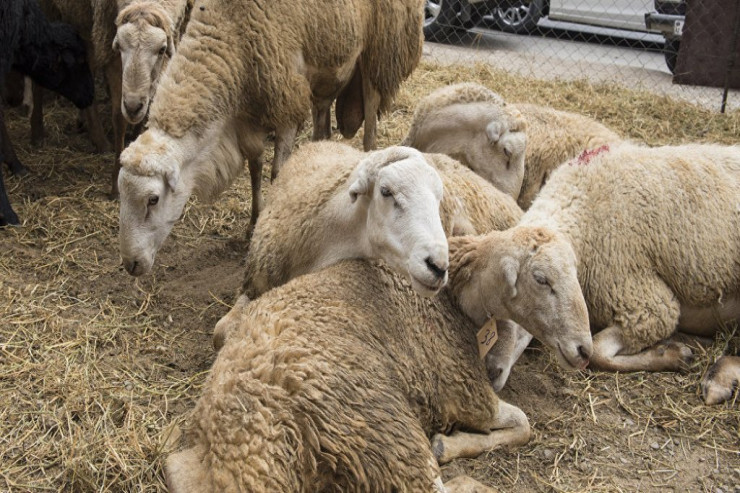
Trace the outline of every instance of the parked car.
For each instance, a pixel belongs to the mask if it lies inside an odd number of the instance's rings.
[[[660,31],[664,35],[665,39],[664,52],[666,63],[671,73],[674,73],[678,55],[685,20],[686,10],[686,5],[685,0],[655,0],[654,4],[655,10],[645,14],[645,24],[647,29]]]
[[[614,1],[598,0],[435,0],[427,0],[425,6],[424,34],[427,39],[438,41],[448,41],[455,31],[467,29],[491,21],[502,31],[520,34],[530,33],[536,29],[540,19],[546,16],[552,20],[562,21],[635,31],[646,31],[645,14],[653,10],[653,0],[618,0]]]

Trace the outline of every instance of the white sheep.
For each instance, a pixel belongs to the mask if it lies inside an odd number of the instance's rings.
[[[88,54],[91,68],[104,72],[111,98],[115,161],[111,182],[111,197],[118,197],[117,179],[120,167],[120,154],[123,149],[127,123],[140,123],[146,115],[150,97],[154,93],[165,59],[172,56],[183,25],[186,21],[193,0],[164,0],[155,2],[150,0],[42,0],[45,10],[50,11],[52,15],[74,25],[88,46]],[[93,144],[99,151],[106,150],[108,146],[96,109],[92,107],[84,111]],[[34,104],[31,120],[33,140],[38,140],[43,135],[42,92],[38,86],[34,86]]]
[[[396,66],[380,48],[397,41],[392,35],[382,30],[384,20],[407,29],[418,29],[419,45],[402,47],[418,55],[421,49],[421,5],[418,0],[371,2],[364,0],[335,0],[330,3],[315,1],[230,2],[225,0],[204,0],[194,9],[177,53],[166,70],[151,106],[148,130],[124,151],[121,162],[127,172],[120,175],[120,185],[125,192],[121,202],[121,252],[127,271],[133,275],[145,274],[151,268],[154,256],[182,211],[191,192],[211,200],[230,184],[242,170],[245,158],[249,165],[252,195],[252,211],[248,233],[249,237],[261,209],[262,154],[267,133],[276,132],[274,170],[278,169],[290,153],[298,127],[308,112],[310,98],[334,100],[355,71],[360,70],[366,123],[383,108],[384,96],[393,92],[382,83],[382,73]],[[374,39],[381,54],[362,51]],[[387,78],[398,85],[400,72],[396,70]],[[398,19],[401,14],[411,23],[410,28]]]
[[[585,153],[557,169],[514,231],[520,228],[547,227],[559,232],[574,249],[578,262],[578,275],[588,307],[592,325],[597,331],[591,364],[594,368],[613,371],[676,371],[692,359],[690,348],[669,339],[677,331],[706,336],[714,334],[719,323],[740,317],[740,146],[696,145],[648,148],[626,143]],[[720,402],[730,397],[738,377],[738,360],[726,358],[707,373],[701,384],[706,403]],[[548,282],[554,292],[561,288],[555,283]]]
[[[446,255],[428,250],[431,222],[442,223],[439,234],[470,234],[506,229],[516,224],[522,214],[516,203],[455,161],[443,155],[424,155],[414,149],[399,147],[365,154],[345,144],[326,141],[304,145],[285,163],[286,173],[280,175],[273,185],[270,200],[255,229],[247,256],[243,292],[253,300],[266,291],[302,274],[315,271],[345,258],[382,258],[400,272],[405,272],[419,293],[437,290],[442,286],[436,283],[425,260],[431,256],[433,264],[446,265]],[[433,188],[428,182],[431,175],[444,184],[445,192],[440,203],[422,202],[418,196]],[[424,285],[431,285],[431,290],[424,289]],[[424,247],[417,252],[419,242]]]
[[[587,117],[531,104],[508,104],[496,93],[478,84],[464,83],[444,87],[431,93],[418,104],[404,145],[414,147],[426,152],[440,152],[455,157],[492,183],[498,188],[516,199],[521,207],[526,210],[553,170],[585,149],[590,149],[621,140],[618,135],[601,124]]]
[[[172,493],[223,491],[443,491],[438,464],[459,457],[471,457],[500,446],[525,444],[531,435],[527,418],[519,409],[496,398],[478,354],[477,330],[490,315],[489,294],[503,290],[514,297],[507,297],[508,316],[524,314],[560,358],[581,368],[592,348],[585,305],[578,285],[572,252],[551,241],[549,232],[534,227],[527,235],[495,232],[488,236],[450,238],[450,288],[431,298],[418,296],[405,279],[383,264],[360,260],[343,261],[316,273],[304,275],[268,292],[247,305],[235,307],[238,324],[219,353],[192,418],[191,447],[168,458],[165,469],[168,484]],[[564,275],[557,280],[573,288],[549,296],[535,278],[541,262]],[[519,269],[514,272],[500,267],[510,252],[519,252],[521,245],[527,245],[527,252],[518,255]],[[534,305],[518,303],[516,291],[528,295],[539,292]],[[448,436],[442,434],[454,428],[459,430]]]

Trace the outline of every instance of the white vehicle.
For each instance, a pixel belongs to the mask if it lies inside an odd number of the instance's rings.
[[[449,35],[455,30],[466,29],[483,24],[484,20],[493,21],[498,29],[508,32],[522,34],[534,31],[542,18],[546,17],[550,20],[583,24],[633,31],[646,32],[645,14],[654,10],[654,0],[620,0],[616,1],[598,0],[521,0],[517,1],[505,0],[427,0],[425,7],[424,33],[427,39],[439,41],[449,40]]]

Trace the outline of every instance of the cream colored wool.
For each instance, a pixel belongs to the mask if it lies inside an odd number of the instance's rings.
[[[588,307],[591,321],[596,328],[617,327],[624,347],[623,354],[634,354],[670,337],[677,329],[711,334],[718,322],[711,310],[721,310],[724,303],[732,310],[732,300],[740,298],[740,146],[698,145],[650,148],[622,144],[607,151],[576,159],[558,168],[519,223],[524,226],[547,226],[560,232],[570,240],[578,260],[578,275]],[[709,308],[706,317],[689,317],[690,313]]]

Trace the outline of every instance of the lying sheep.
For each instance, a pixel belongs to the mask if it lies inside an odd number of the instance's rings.
[[[465,164],[500,190],[516,199],[519,195],[525,171],[526,124],[519,111],[506,104],[499,95],[480,85],[472,83],[463,83],[444,87],[433,92],[421,100],[416,107],[409,131],[402,144],[427,152],[445,153]]]
[[[534,198],[553,170],[582,151],[622,140],[618,135],[601,124],[587,117],[531,104],[507,104],[495,93],[477,84],[465,83],[445,87],[433,92],[419,103],[404,144],[429,152],[441,152],[455,157],[506,193],[512,195],[525,210],[530,206]]]
[[[4,0],[0,7],[0,81],[4,81],[11,68],[31,78],[38,83],[68,98],[77,106],[81,108],[88,106],[92,103],[94,92],[92,76],[85,60],[85,48],[83,42],[69,25],[48,22],[35,0]],[[0,100],[0,165],[5,162],[13,173],[20,174],[28,171],[19,161],[10,142],[4,119],[3,104]],[[0,170],[0,226],[19,223],[18,219],[9,202]]]
[[[363,161],[366,155],[345,144],[330,142],[320,142],[301,147],[286,163],[286,172],[277,179],[272,188],[270,201],[257,223],[247,256],[244,283],[235,306],[245,306],[249,301],[297,276],[315,271],[347,258],[380,258],[405,275],[420,294],[429,295],[444,284],[435,278],[436,266],[446,264],[446,258],[425,264],[426,254],[419,254],[418,244],[427,245],[430,228],[429,219],[441,220],[446,235],[476,234],[493,230],[505,230],[515,225],[522,213],[513,200],[455,161],[443,155],[425,155],[426,159],[441,176],[445,189],[440,206],[415,200],[407,193],[413,184],[417,194],[422,192],[425,175],[414,169],[420,165],[411,161],[397,162],[400,157],[416,151],[406,148],[393,148],[368,155],[368,160]],[[499,320],[500,339],[485,358],[494,390],[500,390],[508,378],[511,367],[522,350],[520,337],[527,336],[524,347],[532,336],[509,320]],[[368,162],[395,168],[392,182],[387,172],[381,184],[379,174],[364,187],[368,192],[358,196],[357,177],[365,174]],[[214,333],[214,345],[220,347],[226,334],[236,322],[231,316],[240,312],[234,309],[217,323]],[[386,203],[398,193],[405,202],[400,216]],[[411,269],[422,281],[415,280]],[[383,197],[383,190],[391,197]]]
[[[445,235],[484,232],[510,228],[520,219],[521,211],[513,201],[451,159],[441,155],[423,155],[414,149],[394,147],[367,155],[347,145],[335,142],[318,142],[301,147],[285,164],[286,171],[273,184],[270,201],[256,227],[247,256],[243,293],[253,299],[299,275],[317,270],[345,258],[382,258],[401,272],[405,272],[420,294],[425,292],[424,286],[433,283],[434,278],[427,278],[436,265],[447,265],[446,254],[432,254],[432,266],[425,267],[426,247],[417,254],[415,246],[420,238],[427,239],[431,220],[441,221],[444,229],[437,234],[444,240]],[[445,193],[441,197],[441,205],[421,203],[418,195],[431,188],[426,183],[430,174],[444,183]],[[414,160],[398,161],[405,156],[414,156]],[[435,284],[430,291],[437,291],[441,285]]]
[[[111,97],[115,161],[111,182],[111,197],[118,197],[117,179],[120,167],[120,154],[124,146],[124,139],[128,122],[135,124],[141,122],[147,113],[150,98],[154,92],[165,60],[173,55],[182,25],[186,22],[193,0],[164,0],[156,2],[148,0],[42,0],[46,8],[59,18],[76,26],[80,35],[87,41],[91,67],[105,74]],[[91,138],[99,151],[107,149],[107,142],[97,112],[92,107],[86,115]],[[36,91],[34,109],[32,117],[32,135],[43,136],[42,96],[40,91]]]
[[[363,76],[384,70],[383,66],[364,66],[372,60],[363,51],[365,39],[374,39],[367,30],[381,26],[383,17],[406,11],[419,18],[418,28],[421,33],[420,3],[413,8],[388,0],[380,6],[363,0],[335,0],[331,3],[307,1],[297,3],[285,0],[263,3],[243,1],[205,0],[194,10],[179,49],[164,75],[151,107],[148,130],[124,151],[121,162],[124,167],[119,180],[122,190],[120,231],[121,251],[127,271],[133,275],[145,274],[151,268],[154,256],[182,211],[191,191],[206,199],[216,197],[242,170],[245,157],[249,165],[252,194],[251,232],[261,209],[261,178],[264,141],[269,132],[276,132],[274,167],[278,168],[290,153],[297,128],[308,111],[310,96],[319,85],[326,91],[326,82],[334,80],[335,98],[347,76],[359,65]]]
[[[601,331],[595,335],[592,368],[613,371],[676,371],[692,359],[690,348],[669,339],[677,331],[706,336],[714,333],[720,323],[740,316],[740,146],[692,145],[651,148],[623,144],[586,153],[557,169],[516,228],[547,227],[559,231],[574,249],[578,260],[578,275],[588,307],[592,325]],[[738,372],[738,360],[724,360],[708,372],[701,384],[706,403],[720,402],[731,396]],[[556,291],[561,288],[544,277],[542,281]]]
[[[238,309],[240,323],[218,355],[192,419],[192,447],[167,458],[166,477],[171,492],[253,491],[443,491],[438,464],[459,457],[472,457],[501,446],[526,444],[530,435],[528,420],[519,409],[496,398],[478,354],[476,332],[496,306],[488,305],[489,294],[503,289],[513,295],[506,307],[513,318],[523,314],[559,357],[580,367],[586,363],[591,344],[585,305],[578,286],[572,252],[553,247],[548,231],[534,228],[527,234],[512,235],[496,232],[490,236],[451,238],[449,289],[432,298],[419,297],[407,281],[382,264],[359,260],[345,261],[315,273],[299,277]],[[541,263],[566,274],[561,280],[565,289],[550,297],[533,278]],[[500,268],[515,245],[526,246],[526,252],[517,258],[520,269],[511,273]],[[539,293],[533,304],[523,305],[516,300],[516,291]],[[453,429],[463,430],[448,436],[442,434]]]

